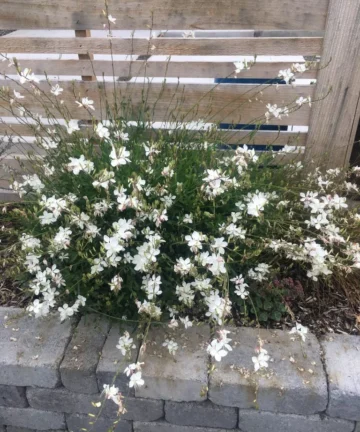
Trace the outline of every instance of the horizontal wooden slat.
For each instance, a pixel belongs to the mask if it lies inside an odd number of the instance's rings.
[[[305,146],[307,137],[307,133],[301,133],[282,131],[275,131],[271,132],[265,131],[257,131],[256,134],[252,135],[251,131],[241,130],[233,130],[219,130],[218,135],[222,142],[230,144],[242,144],[244,143],[254,145],[282,145]],[[11,124],[0,124],[0,136],[10,135],[12,136],[27,137],[27,136],[31,137],[35,135],[33,129],[27,125]],[[14,144],[8,153],[25,153],[28,151],[35,151],[36,145],[34,144]],[[154,129],[151,136],[156,137],[157,132],[163,131],[165,129]],[[40,131],[35,134],[39,136],[47,135],[46,131]]]
[[[177,62],[150,61],[146,62],[142,61],[103,61],[95,60],[91,62],[88,60],[21,60],[21,66],[29,68],[37,75],[43,75],[45,71],[49,75],[55,75],[82,76],[95,74],[99,77],[103,75],[112,77],[114,72],[116,77],[135,77],[142,76],[151,77],[212,78],[220,78],[235,77],[234,71],[235,69],[234,63],[230,62]],[[277,77],[280,70],[288,69],[292,63],[280,62],[257,62],[250,69],[241,71],[237,76],[239,78],[258,78],[271,79]],[[311,70],[306,72],[299,77],[308,79],[317,77],[317,70]],[[0,71],[4,74],[9,74],[10,71],[6,62],[0,64]]]
[[[257,131],[255,135],[253,136],[250,135],[250,131],[237,131],[232,131],[224,132],[224,141],[229,144],[233,144],[244,143],[254,145],[287,145],[303,147],[306,143],[307,135],[306,133],[299,133],[282,131],[280,132],[269,132]]]
[[[13,191],[6,189],[1,189],[0,187],[0,202],[2,203],[13,202],[17,202],[21,201],[18,194],[13,192]],[[8,185],[9,184],[5,183],[5,186],[8,187]]]
[[[271,86],[221,84],[217,86],[196,84],[146,84],[129,84],[120,82],[116,84],[117,98],[129,100],[136,114],[139,107],[143,106],[142,101],[146,99],[146,104],[151,110],[149,114],[150,119],[154,121],[188,121],[199,119],[215,122],[221,121],[225,122],[248,123],[264,115],[267,103],[287,105],[294,102],[295,98],[313,96],[315,86],[298,86],[294,88],[290,85],[283,85],[278,88]],[[100,105],[101,93],[96,82],[77,82],[75,86],[75,93],[81,97],[86,96],[93,100],[96,109],[92,112],[97,118],[101,118],[105,115],[104,104]],[[73,82],[58,82],[63,88],[62,99],[66,102],[66,106],[73,118],[89,117],[84,109],[78,108],[73,95]],[[289,118],[277,119],[272,124],[283,124],[308,125],[310,113],[309,106],[303,106],[302,108],[291,114]],[[23,88],[22,92],[26,96],[23,105],[32,111],[47,117],[47,111],[32,94],[28,94]],[[112,83],[108,84],[106,97],[110,106],[114,101],[114,96]],[[55,117],[59,117],[58,113],[52,106],[51,101],[45,99],[44,104]],[[0,101],[0,116],[10,116],[4,101]],[[0,81],[0,87],[6,85],[12,88],[20,88],[14,81]],[[46,82],[39,86],[49,94],[49,86]]]
[[[22,124],[0,123],[0,135],[9,135],[30,136],[34,136],[34,130],[31,126]]]
[[[322,54],[323,37],[305,37],[303,38],[198,38],[194,39],[174,38],[155,38],[151,40],[130,38],[112,38],[111,41],[113,54],[160,55],[266,55],[297,55],[310,56]],[[96,54],[111,54],[109,38],[68,38],[0,37],[0,53],[26,53],[85,54],[89,53]]]
[[[324,30],[328,5],[328,0],[225,0],[108,0],[109,12],[118,19],[114,28],[121,29],[146,29],[150,26],[155,29],[261,29],[294,30]],[[103,1],[84,0],[2,0],[0,6],[0,29],[26,28],[89,29],[102,29],[104,21],[102,15]]]

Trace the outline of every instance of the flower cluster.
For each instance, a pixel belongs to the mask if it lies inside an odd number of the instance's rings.
[[[23,175],[23,183],[13,182],[13,189],[36,204],[29,204],[26,211],[33,222],[29,231],[20,232],[20,254],[29,291],[35,296],[29,310],[37,316],[47,315],[52,308],[58,308],[62,320],[70,317],[86,304],[97,305],[98,299],[104,296],[107,311],[158,321],[170,319],[170,328],[183,324],[186,329],[192,325],[189,315],[194,311],[221,326],[231,316],[233,308],[256,295],[256,286],[272,279],[279,272],[286,278],[288,262],[311,279],[325,277],[336,271],[360,267],[360,247],[356,241],[349,241],[346,229],[359,223],[356,211],[349,212],[346,195],[357,189],[340,170],[303,174],[301,164],[289,164],[281,169],[281,175],[270,167],[264,169],[264,161],[273,155],[259,156],[246,146],[238,147],[232,155],[214,158],[216,146],[192,143],[173,146],[173,134],[166,140],[149,142],[138,138],[140,124],[128,125],[120,121],[105,121],[94,126],[94,135],[100,144],[98,150],[91,146],[84,152],[84,138],[73,132],[71,147],[59,135],[52,138],[60,145],[50,149],[37,174]],[[172,340],[163,342],[172,354],[177,349]],[[223,353],[222,340],[213,343],[213,349]],[[126,352],[128,346],[126,340],[118,344]],[[50,174],[46,168],[51,162],[55,167]],[[283,188],[284,178],[288,181],[287,188]]]
[[[17,113],[25,123],[28,116],[33,120],[38,145],[43,151],[41,157],[32,157],[32,172],[21,177],[15,176],[11,186],[24,200],[24,207],[12,213],[18,222],[18,243],[14,247],[16,272],[27,292],[33,298],[27,310],[38,318],[56,310],[62,322],[85,308],[151,325],[154,321],[175,328],[189,329],[198,321],[210,321],[219,331],[207,347],[210,356],[219,361],[232,351],[229,332],[221,328],[237,313],[258,317],[260,288],[275,279],[296,277],[315,281],[360,268],[360,246],[358,237],[360,216],[355,209],[349,210],[348,197],[360,193],[357,184],[351,182],[351,177],[359,175],[360,167],[348,173],[338,170],[304,170],[301,162],[274,166],[275,151],[259,153],[245,144],[226,152],[221,134],[204,120],[192,122],[185,127],[172,124],[172,129],[156,130],[148,116],[151,109],[144,107],[144,118],[127,119],[126,99],[107,109],[107,120],[98,121],[95,117],[100,109],[93,100],[76,92],[75,110],[93,121],[84,131],[65,108],[61,99],[64,89],[50,82],[49,92],[45,94],[66,122],[60,126],[55,121],[45,124],[40,115],[31,113],[22,103],[25,92],[0,90],[3,99],[8,98],[11,112]],[[299,97],[289,105],[267,104],[263,122],[284,118],[305,104],[311,104],[311,97]],[[125,366],[130,388],[144,385],[141,361]],[[40,98],[44,96],[36,85],[38,81],[31,71],[18,69],[19,82]],[[139,344],[126,332],[118,340],[117,348],[126,361]],[[278,78],[294,85],[295,77],[309,69],[309,64],[297,64],[280,72]],[[252,360],[256,372],[269,366],[270,356],[261,344]],[[118,405],[119,412],[123,412],[122,396],[116,387],[105,385],[104,396]],[[172,357],[178,355],[180,348],[175,340],[169,337],[160,342]],[[291,333],[305,340],[307,330],[298,323]],[[116,21],[106,10],[104,16],[109,34]],[[254,63],[235,62],[236,74]]]

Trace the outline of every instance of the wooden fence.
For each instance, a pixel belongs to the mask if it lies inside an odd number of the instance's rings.
[[[179,85],[175,83],[151,84],[149,102],[156,99],[162,87],[161,102],[157,104],[153,119],[161,121],[174,102],[174,92],[179,92],[184,100],[179,109],[185,111],[199,100],[196,116],[200,119],[209,114],[209,103],[213,110],[212,120],[230,123],[245,123],[264,114],[266,103],[289,103],[301,96],[310,96],[316,101],[312,107],[306,106],[274,124],[308,126],[310,130],[300,134],[289,131],[275,132],[259,131],[249,144],[257,145],[269,143],[283,145],[289,143],[306,148],[303,156],[306,162],[319,156],[326,157],[329,166],[342,166],[348,163],[360,114],[360,0],[120,0],[108,0],[109,11],[117,20],[113,30],[128,30],[149,29],[166,31],[175,29],[188,30],[244,30],[248,29],[276,31],[276,37],[199,37],[194,38],[174,37],[155,37],[149,42],[146,38],[131,37],[127,38],[113,37],[111,41],[114,54],[147,56],[236,56],[251,55],[282,56],[298,55],[305,56],[321,56],[321,65],[326,67],[306,72],[302,78],[317,79],[317,85],[280,85],[264,92],[260,100],[253,100],[240,115],[234,108],[234,100],[238,103],[249,98],[249,91],[255,88],[254,84],[220,84],[208,97],[208,91],[214,85],[202,83]],[[98,118],[102,114],[94,75],[116,75],[123,78],[129,76],[199,78],[224,78],[230,76],[234,70],[233,62],[214,60],[179,61],[163,60],[155,61],[137,60],[130,63],[129,59],[114,60],[114,70],[110,61],[95,60],[88,62],[95,54],[110,54],[109,39],[105,37],[92,37],[91,30],[104,29],[103,2],[92,0],[2,0],[0,6],[0,29],[51,29],[76,30],[73,37],[54,37],[51,32],[45,37],[13,37],[9,35],[0,38],[0,53],[77,54],[80,59],[30,59],[20,61],[22,67],[30,67],[35,74],[77,75],[82,77],[79,87],[81,93],[94,100],[97,108],[94,114]],[[274,78],[280,70],[291,66],[291,62],[282,60],[258,62],[254,67],[238,75],[242,78]],[[78,109],[73,101],[71,81],[60,81],[60,85],[64,90],[63,96],[73,117],[78,119]],[[0,136],[15,131],[23,135],[27,133],[26,125],[0,124]],[[132,91],[132,101],[135,105],[140,102],[143,85],[139,83]],[[41,115],[46,113],[36,100],[29,97],[25,103]],[[301,31],[302,37],[279,37],[279,31]],[[231,142],[237,143],[247,132],[239,131],[232,135]],[[0,117],[8,114],[0,102]],[[118,88],[127,87],[127,82],[118,82]],[[2,81],[0,85],[14,86],[12,82]],[[218,114],[217,107],[226,107]],[[324,36],[312,36],[316,31]]]

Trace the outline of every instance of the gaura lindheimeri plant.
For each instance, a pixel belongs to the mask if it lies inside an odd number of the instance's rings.
[[[60,84],[44,81],[49,87],[40,86],[37,77],[28,69],[21,70],[15,59],[13,63],[19,77],[17,89],[1,88],[0,99],[8,103],[9,113],[31,127],[37,137],[35,148],[41,152],[30,152],[31,172],[14,177],[11,187],[23,198],[23,204],[11,212],[17,228],[17,241],[2,251],[3,259],[13,263],[13,272],[33,299],[27,310],[36,317],[46,316],[53,310],[58,311],[61,321],[66,320],[82,309],[141,322],[146,329],[153,322],[187,329],[199,321],[209,321],[220,329],[207,348],[209,355],[219,362],[232,349],[229,332],[221,327],[231,320],[234,310],[258,312],[253,300],[264,285],[277,278],[294,277],[315,280],[347,273],[360,267],[360,246],[358,242],[360,218],[356,211],[349,209],[347,196],[359,194],[358,187],[348,179],[358,174],[359,167],[347,173],[337,169],[323,171],[319,168],[306,171],[300,162],[279,165],[271,151],[259,155],[245,145],[234,147],[224,145],[224,136],[205,120],[185,125],[171,117],[172,123],[169,129],[154,129],[146,98],[135,119],[129,117],[133,112],[130,98],[119,95],[114,107],[105,102],[107,118],[98,122],[92,115],[97,108],[94,101],[74,88],[73,94],[79,111],[78,118],[88,119],[87,127],[82,128],[69,114]],[[312,99],[301,97],[288,106],[266,105],[263,120],[256,120],[256,125],[289,115]],[[141,363],[130,363],[123,371],[129,378],[129,387],[142,386]],[[43,102],[48,119],[47,123],[24,103],[30,92]],[[268,367],[270,356],[261,341],[253,359],[255,371]],[[305,72],[307,64],[295,64],[292,68],[279,72],[279,77],[294,85],[295,74]],[[116,387],[107,384],[104,388],[104,396],[118,404],[120,414],[124,410],[122,398]],[[126,332],[120,339],[117,347],[125,357],[136,347],[133,338]],[[173,339],[165,339],[163,344],[174,357],[180,348]],[[305,339],[307,330],[298,323],[291,333]],[[250,66],[243,62],[236,62],[235,74]],[[117,20],[108,15],[108,27]]]

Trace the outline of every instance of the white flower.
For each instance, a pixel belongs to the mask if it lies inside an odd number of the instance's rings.
[[[280,70],[278,76],[284,80],[287,84],[292,81],[293,81],[295,76],[291,69],[286,69],[288,70]]]
[[[86,298],[84,296],[78,295],[76,302],[76,304],[80,305],[81,306],[85,306],[86,302]]]
[[[259,353],[257,357],[252,357],[252,362],[253,360],[255,372],[256,372],[260,369],[269,367],[268,366],[268,361],[270,360],[270,356],[268,354],[267,350],[264,349],[260,347],[258,351]]]
[[[242,275],[240,275],[236,277],[230,280],[235,283],[236,287],[235,294],[236,294],[242,298],[240,299],[245,299],[248,297],[249,293],[246,289],[248,286],[248,284],[246,284]]]
[[[237,226],[233,223],[229,225],[225,228],[226,235],[227,234],[228,234],[230,238],[239,239],[245,239],[246,237],[246,230],[239,226]]]
[[[39,215],[40,224],[43,225],[48,225],[53,223],[56,222],[57,218],[54,214],[55,213],[50,213],[46,211],[44,211],[44,212],[40,217]]]
[[[222,238],[215,238],[212,244],[211,245],[211,249],[214,251],[220,253],[218,254],[223,254],[225,253],[225,249],[224,249],[228,244],[225,240],[224,242],[224,237],[220,237]]]
[[[179,318],[183,325],[184,325],[185,329],[187,329],[193,326],[193,325],[192,321],[190,321],[188,316],[187,316],[184,318],[181,317]]]
[[[220,342],[216,339],[214,339],[207,348],[207,352],[217,361],[222,361],[220,360],[228,354],[228,353],[224,348],[224,346],[222,342]]]
[[[111,400],[117,396],[119,392],[119,389],[113,385],[111,386],[107,384],[104,384],[103,386],[103,390],[102,394],[104,395],[106,399]]]
[[[142,289],[146,292],[149,300],[153,300],[158,295],[162,294],[162,291],[160,290],[161,280],[161,276],[151,275],[153,276],[147,275],[143,278],[143,280]]]
[[[208,257],[206,262],[207,264],[209,269],[214,276],[218,276],[222,274],[226,273],[226,269],[225,262],[224,258],[219,254],[213,254]]]
[[[116,293],[121,290],[123,279],[120,275],[117,275],[112,278],[110,283],[109,283],[111,292],[112,291],[115,291]]]
[[[39,83],[39,79],[32,73],[31,74],[31,70],[27,68],[26,67],[23,71],[18,73],[20,82],[22,84],[24,84],[28,82],[34,82]]]
[[[99,178],[91,184],[95,187],[101,187],[108,191],[110,184],[111,183],[115,184],[115,174],[113,171],[109,171],[105,169],[101,171],[97,177]]]
[[[60,87],[59,84],[54,85],[56,86],[52,86],[50,92],[56,96],[61,95],[62,91],[63,93],[63,88]]]
[[[24,97],[24,96],[20,94],[20,93],[15,90],[13,91],[14,93],[14,95],[16,99],[23,99]]]
[[[174,318],[173,317],[170,321],[170,323],[168,325],[169,328],[175,328],[179,326],[178,321]]]
[[[66,249],[69,247],[71,241],[71,237],[72,231],[68,228],[66,228],[60,227],[58,232],[56,234],[53,241],[55,246],[57,247],[57,250]]]
[[[34,190],[39,193],[43,188],[44,190],[45,186],[41,181],[37,174],[32,174],[34,175],[23,175],[24,183],[23,181],[22,186],[27,186],[27,185]]]
[[[41,303],[39,299],[35,299],[32,304],[29,305],[26,310],[34,313],[36,318],[43,316],[46,316],[49,312],[49,307],[48,302],[44,301],[46,302]]]
[[[186,223],[192,224],[193,223],[192,214],[185,214],[184,219],[183,217],[183,222]]]
[[[168,167],[164,167],[161,173],[164,177],[167,177],[172,178],[174,174],[174,170],[169,167],[171,166],[166,166]]]
[[[181,302],[187,305],[187,306],[191,306],[193,302],[195,295],[195,294],[192,288],[192,284],[191,283],[187,283],[183,281],[181,286],[177,285],[176,288],[176,294],[178,297],[180,302]]]
[[[124,247],[119,243],[119,239],[115,236],[110,237],[105,235],[104,238],[104,247],[106,251],[106,256],[109,257],[116,255],[120,252],[124,250]]]
[[[295,326],[296,327],[293,327],[289,333],[290,334],[296,334],[300,336],[303,342],[305,342],[306,338],[306,334],[308,333],[308,328],[304,326],[303,327],[300,323],[296,323]]]
[[[148,145],[144,144],[143,144],[146,156],[147,158],[148,156],[151,163],[152,163],[154,159],[154,156],[160,153],[159,149],[158,151],[153,145],[152,147],[148,141]]]
[[[112,150],[110,154],[111,164],[114,168],[120,165],[124,165],[130,162],[129,155],[130,157],[130,152],[124,147],[120,147],[116,150],[114,146],[112,146]]]
[[[225,329],[222,329],[218,331],[219,337],[219,339],[218,339],[228,351],[232,351],[232,347],[230,346],[230,342],[233,340],[227,337],[227,335],[232,332],[229,332],[231,331]]]
[[[117,23],[116,22],[116,18],[112,17],[113,16],[109,14],[107,17],[108,21],[112,23],[113,24]]]
[[[175,355],[177,350],[179,348],[177,343],[173,340],[166,339],[162,346],[167,347],[169,352],[171,355]]]
[[[59,307],[58,310],[60,313],[60,317],[61,321],[63,321],[70,317],[74,315],[74,311],[73,308],[68,306],[68,304],[64,304],[63,307]]]
[[[212,319],[216,320],[219,325],[222,325],[223,321],[231,312],[231,300],[220,297],[218,289],[210,292],[208,296],[205,297],[205,302],[209,309],[206,315]]]
[[[186,240],[190,249],[193,253],[198,253],[198,251],[202,249],[202,243],[201,243],[204,238],[204,236],[200,233],[196,231],[195,231],[190,235],[185,236],[185,240]]]
[[[134,373],[134,371],[140,371],[144,363],[142,362],[136,362],[138,363],[133,363],[129,365],[125,368],[124,372],[128,377]]]
[[[40,240],[35,238],[30,235],[23,233],[20,239],[22,245],[21,249],[24,250],[33,250],[40,247],[42,245],[41,244]]]
[[[183,259],[184,258],[180,258],[176,260],[176,265],[174,266],[174,270],[177,274],[178,273],[183,276],[187,274],[192,270],[193,266],[189,258]]]
[[[104,126],[103,125],[103,124],[99,122],[96,126],[95,129],[96,134],[101,138],[109,138],[110,136],[110,134],[109,129]]]
[[[138,313],[140,314],[144,313],[155,319],[160,319],[162,313],[160,308],[153,303],[152,303],[145,300],[141,303],[140,301],[136,301],[136,304],[138,308]]]
[[[249,196],[249,201],[247,205],[247,213],[252,216],[259,217],[261,212],[264,210],[264,206],[268,203],[268,199],[266,195],[262,192],[258,192]]]
[[[76,120],[71,120],[67,123],[66,128],[68,133],[71,134],[76,131],[79,131],[80,129],[78,125],[78,121]]]
[[[78,105],[79,108],[83,107],[84,108],[95,110],[94,106],[93,105],[94,101],[89,99],[86,97],[85,97],[81,99],[81,102],[75,101]]]
[[[100,228],[99,228],[95,225],[91,223],[87,223],[89,224],[86,224],[85,236],[88,238],[92,239],[99,235],[100,235]]]
[[[96,258],[95,257],[93,266],[91,266],[91,274],[97,274],[101,272],[107,267],[107,263],[103,260],[99,258]]]
[[[129,385],[130,388],[134,387],[136,388],[144,385],[144,381],[142,378],[142,374],[141,372],[137,372],[132,375],[131,374]]]
[[[235,74],[239,74],[242,70],[247,69],[248,69],[246,61],[240,61],[238,62],[234,62],[235,68],[236,68],[235,70]]]
[[[304,63],[302,64],[296,63],[292,65],[292,69],[294,72],[303,73],[307,70],[306,64]]]
[[[130,351],[131,349],[135,349],[137,347],[136,346],[133,342],[133,338],[131,338],[129,332],[126,331],[123,336],[119,338],[119,341],[117,345],[116,344],[116,348],[120,350],[123,356],[127,355]]]
[[[73,174],[77,175],[82,171],[89,174],[94,170],[94,163],[88,160],[86,160],[84,155],[81,155],[80,158],[75,158],[69,157],[70,162],[71,163],[67,164],[67,169],[73,173]]]
[[[252,279],[261,282],[265,280],[266,280],[267,276],[270,271],[270,266],[264,263],[259,263],[258,266],[253,269],[250,269],[248,273],[248,276]]]

